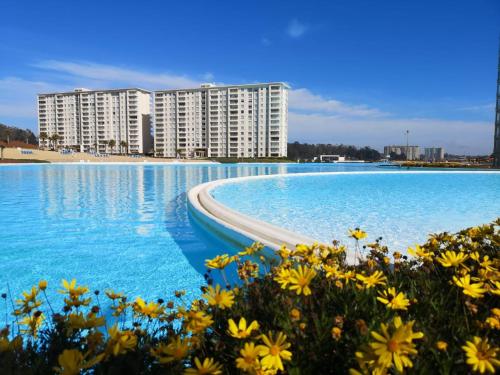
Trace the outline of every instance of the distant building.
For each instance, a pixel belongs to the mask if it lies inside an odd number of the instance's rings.
[[[441,147],[432,147],[430,148],[425,148],[424,151],[424,160],[427,161],[440,161],[444,160],[444,149]]]
[[[319,159],[321,163],[322,162],[344,162],[345,160],[345,156],[335,155],[320,155]]]
[[[499,62],[498,69],[497,88],[496,103],[495,122],[494,145],[494,153],[493,151],[494,159],[494,167],[500,168],[500,50],[499,53]]]
[[[392,145],[394,146],[385,146],[384,149],[384,155],[388,156],[392,153],[395,153],[397,155],[405,155],[408,161],[409,160],[418,160],[420,157],[420,151],[419,146],[398,146]]]
[[[45,133],[49,138],[56,134],[60,137],[57,142],[59,147],[76,148],[83,152],[112,153],[129,152],[127,153],[142,154],[151,151],[152,145],[150,114],[150,91],[135,88],[128,89],[98,90],[76,89],[71,92],[38,94],[38,123],[39,133]],[[39,140],[40,147],[47,147],[52,143],[49,139]],[[111,148],[108,144],[110,140],[115,140],[115,146]],[[127,147],[121,147],[122,142],[126,142]]]

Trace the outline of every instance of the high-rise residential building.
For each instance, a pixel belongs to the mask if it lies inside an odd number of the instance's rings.
[[[38,124],[39,132],[51,137],[56,133],[59,137],[58,143],[59,147],[73,148],[83,152],[112,153],[130,153],[141,154],[150,152],[152,148],[151,123],[151,92],[137,88],[128,89],[98,90],[76,89],[71,92],[38,94]],[[47,147],[51,144],[50,140],[40,139],[40,147]],[[116,143],[112,148],[109,144],[112,139]]]
[[[500,168],[500,49],[499,54],[498,73],[497,82],[496,103],[495,122],[494,145],[494,150],[493,154],[494,158],[494,167]]]
[[[441,147],[432,147],[430,148],[425,148],[424,151],[424,160],[427,161],[442,161],[444,158],[444,149]]]
[[[384,155],[389,156],[391,153],[395,153],[397,155],[405,155],[407,160],[418,160],[420,157],[420,151],[419,146],[396,146],[392,145],[394,146],[385,146],[384,149]]]
[[[200,88],[154,91],[154,139],[156,156],[171,157],[196,157],[200,156],[213,157],[285,157],[287,153],[288,109],[288,86],[282,82],[271,83],[219,86],[204,83]]]

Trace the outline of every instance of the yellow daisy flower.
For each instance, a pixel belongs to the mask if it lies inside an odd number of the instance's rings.
[[[462,346],[467,358],[466,363],[470,365],[473,371],[479,372],[482,374],[486,372],[495,373],[495,368],[500,367],[500,362],[497,358],[497,356],[499,349],[491,346],[486,338],[485,339],[475,336],[472,341],[467,341],[465,345]]]

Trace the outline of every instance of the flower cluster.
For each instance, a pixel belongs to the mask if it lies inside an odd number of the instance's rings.
[[[254,375],[289,373],[343,374],[434,373],[496,373],[500,367],[500,256],[500,219],[491,224],[467,229],[454,234],[444,233],[430,235],[427,242],[407,250],[390,253],[382,238],[369,242],[367,233],[358,228],[349,231],[354,250],[336,241],[331,244],[297,245],[293,250],[284,246],[273,253],[260,244],[254,244],[235,255],[225,254],[206,261],[206,281],[199,299],[186,300],[185,291],[179,291],[169,300],[129,299],[124,293],[108,290],[103,293],[106,303],[105,314],[99,291],[91,293],[88,287],[77,284],[76,280],[62,281],[63,308],[55,312],[46,294],[49,285],[43,280],[14,301],[7,292],[2,294],[6,306],[13,306],[4,328],[0,330],[0,367],[3,373],[44,373],[75,374],[85,373],[178,374],[222,374],[243,373]],[[235,277],[228,277],[229,271],[234,271]]]

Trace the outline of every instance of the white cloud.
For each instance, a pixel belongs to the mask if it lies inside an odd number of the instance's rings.
[[[307,89],[303,88],[295,89],[289,91],[289,106],[291,110],[302,110],[318,112],[347,116],[374,117],[387,116],[388,114],[381,111],[380,110],[363,105],[350,105],[340,101],[332,99],[327,99],[319,95],[314,94]]]
[[[460,121],[418,118],[349,118],[320,114],[301,114],[291,111],[289,115],[289,141],[297,141],[315,143],[350,144],[361,146],[369,145],[380,150],[386,145],[395,144],[406,144],[405,131],[410,130],[410,143],[423,147],[438,146],[444,147],[446,152],[461,154],[488,154],[492,152],[493,125],[489,122],[473,121]]]
[[[292,19],[288,25],[286,32],[290,37],[294,38],[298,38],[302,36],[307,31],[308,27],[304,24],[300,22],[296,19]]]
[[[494,103],[490,103],[490,104],[479,105],[475,105],[466,107],[459,108],[459,110],[464,111],[479,112],[483,112],[487,111],[489,112],[493,112],[495,108],[495,104]]]
[[[0,78],[0,120],[5,117],[20,118],[28,118],[36,116],[36,95],[41,92],[62,91],[69,89],[69,88],[63,85],[55,84],[39,81],[27,80],[16,77],[6,77],[4,78]]]
[[[132,69],[88,62],[70,62],[54,60],[46,60],[33,65],[39,68],[69,75],[75,77],[95,80],[115,86],[119,85],[138,86],[142,88],[155,89],[185,87],[187,88],[199,86],[202,82],[186,76],[164,73],[150,73]]]

